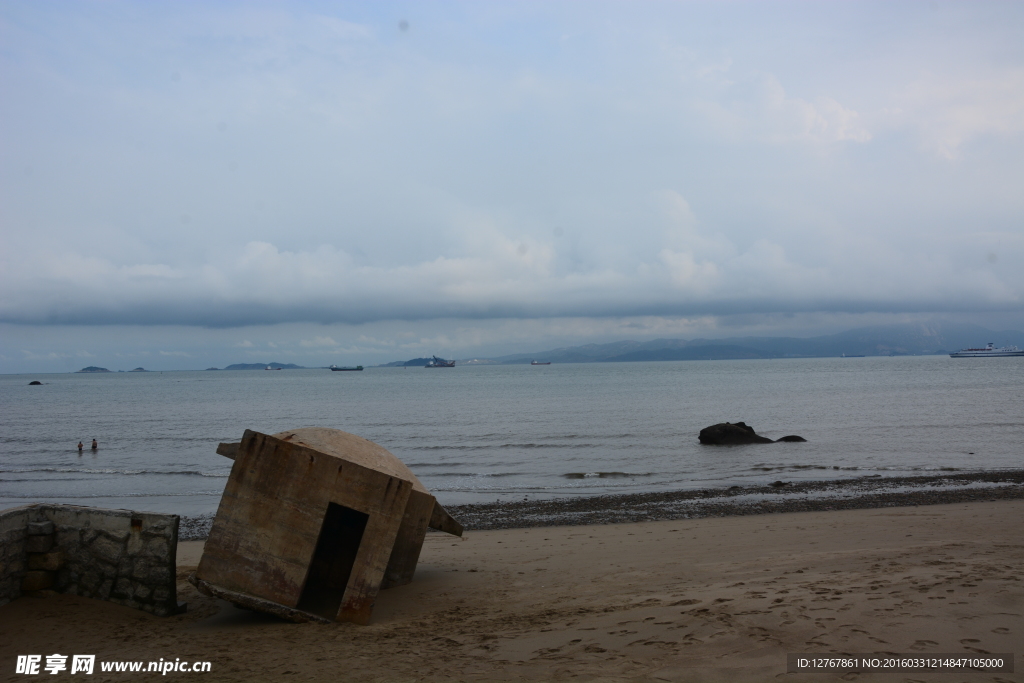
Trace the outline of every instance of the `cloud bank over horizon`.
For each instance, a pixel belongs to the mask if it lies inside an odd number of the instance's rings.
[[[1024,316],[1024,47],[1018,39],[1024,7],[1014,3],[348,3],[28,3],[0,2],[0,149],[0,326],[49,339],[60,329],[175,327],[219,345],[214,329],[255,328],[304,324],[305,349],[325,348],[341,334],[315,326],[347,326],[367,338],[444,324],[497,331],[510,320],[529,320],[538,340],[557,337],[562,321],[598,320],[602,335],[632,319],[705,320],[708,329],[748,315],[782,322],[789,316]],[[589,325],[572,323],[576,340]]]

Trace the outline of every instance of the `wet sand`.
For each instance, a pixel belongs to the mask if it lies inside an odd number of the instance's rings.
[[[446,509],[468,529],[479,530],[604,524],[789,512],[821,511],[943,504],[974,501],[1024,499],[1024,469],[989,472],[966,472],[904,477],[861,477],[841,480],[779,481],[769,485],[589,496],[567,496],[563,498],[510,500],[478,504],[447,505]],[[212,514],[182,517],[179,533],[180,540],[202,540],[207,537],[214,518]]]
[[[179,548],[179,599],[190,603],[187,614],[162,619],[110,604],[68,596],[21,599],[0,608],[0,661],[9,680],[32,680],[12,673],[16,654],[93,653],[101,660],[210,660],[213,671],[203,674],[170,673],[165,679],[339,681],[462,681],[521,680],[682,681],[857,680],[880,681],[1024,681],[1021,673],[948,672],[944,673],[786,674],[787,652],[1024,653],[1024,500],[999,500],[927,506],[783,513],[616,524],[471,531],[462,539],[435,533],[428,535],[415,582],[380,593],[371,626],[290,624],[199,595],[185,580],[201,553],[202,541],[183,542]],[[138,680],[139,675],[96,673],[91,680]]]

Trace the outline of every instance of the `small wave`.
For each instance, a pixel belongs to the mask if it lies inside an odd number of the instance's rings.
[[[182,475],[219,478],[227,478],[230,474],[213,472],[190,470],[169,470],[165,471],[153,470],[140,470],[105,468],[94,469],[90,468],[69,468],[52,467],[48,468],[38,468],[6,469],[0,470],[0,474],[58,473],[73,474],[113,474],[127,476],[150,475]]]
[[[531,449],[537,448],[542,449],[572,449],[595,448],[601,447],[601,444],[587,443],[569,443],[565,444],[555,443],[503,443],[501,444],[446,445],[431,445],[410,447],[404,450],[429,451],[485,451],[493,449],[508,449],[512,448]]]
[[[469,465],[469,463],[453,462],[446,462],[442,463],[434,462],[429,463],[408,463],[406,466],[411,469],[414,468],[426,468],[435,467],[439,465],[443,465],[447,467],[460,467]]]
[[[600,478],[630,478],[656,476],[654,473],[631,473],[615,471],[609,472],[576,472],[566,473],[562,475],[564,478],[571,479]]]
[[[421,472],[418,476],[425,478],[441,478],[464,477],[492,477],[515,476],[523,476],[523,473],[485,473],[461,471],[454,471],[450,472]]]
[[[15,493],[11,494],[4,493],[1,498],[35,500],[58,499],[84,499],[107,498],[150,498],[173,497],[202,496],[222,496],[223,492],[219,490],[211,491],[196,491],[174,492],[170,493],[164,492],[159,493],[145,492],[78,494],[74,495],[20,494]]]
[[[64,477],[60,478],[48,477],[43,477],[39,478],[28,478],[6,479],[0,478],[0,482],[15,484],[19,484],[39,482],[47,482],[52,483],[58,481],[62,483],[79,481],[88,482],[93,482],[96,480],[85,477]]]
[[[482,473],[472,472],[443,472],[439,473],[419,473],[420,477],[433,479],[438,478],[500,478],[505,477],[528,476],[529,473],[515,472]]]
[[[914,472],[957,471],[994,471],[1000,469],[1008,469],[1006,468],[980,468],[977,470],[968,470],[968,468],[963,468],[944,466],[911,466],[907,467],[878,465],[867,469],[890,472]]]
[[[820,470],[849,471],[857,471],[862,468],[855,466],[822,465],[802,464],[795,465],[760,465],[749,468],[750,470],[762,472],[783,471]],[[882,468],[873,468],[877,470]]]

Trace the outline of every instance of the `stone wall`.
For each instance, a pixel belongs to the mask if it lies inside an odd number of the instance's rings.
[[[38,504],[0,512],[0,604],[36,591],[52,591],[106,600],[162,616],[178,613],[184,606],[178,606],[176,592],[176,551],[179,516],[64,505]]]
[[[5,604],[21,595],[21,584],[27,568],[26,541],[31,508],[21,507],[8,510],[0,511],[0,605]]]

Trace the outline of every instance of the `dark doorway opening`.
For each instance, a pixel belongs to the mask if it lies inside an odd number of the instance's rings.
[[[314,554],[308,572],[305,584],[297,606],[300,610],[319,615],[332,620],[336,619],[368,519],[368,515],[331,502],[326,512]]]

